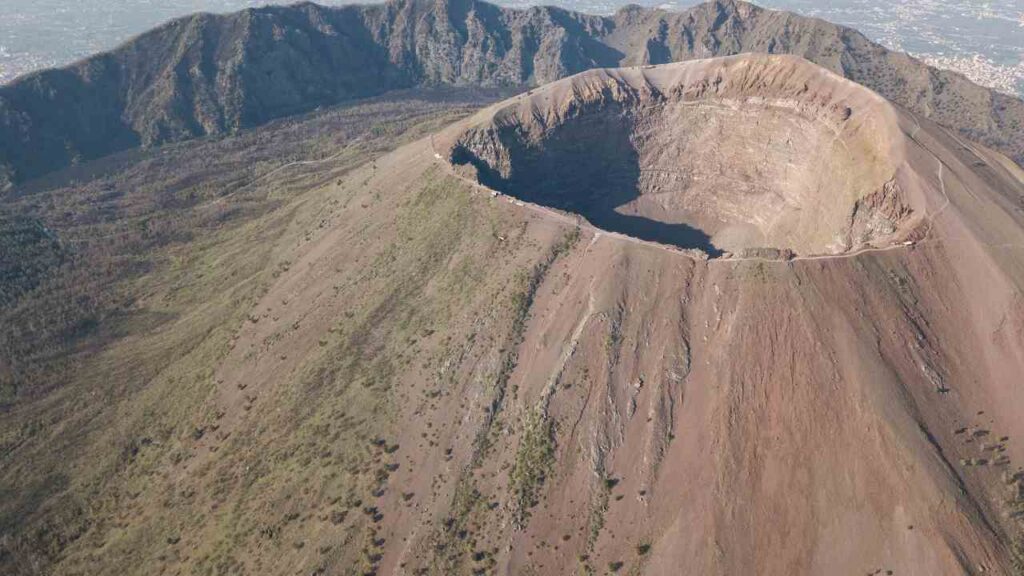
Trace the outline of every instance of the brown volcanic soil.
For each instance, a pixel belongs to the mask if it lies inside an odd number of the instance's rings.
[[[780,262],[753,257],[709,260],[585,228],[571,250],[556,259],[535,291],[497,423],[472,425],[481,389],[468,378],[437,406],[436,420],[461,423],[421,460],[429,470],[450,445],[455,456],[442,467],[452,479],[421,511],[390,528],[404,543],[383,556],[382,574],[440,556],[458,567],[459,525],[500,574],[561,574],[614,571],[650,574],[1010,574],[1019,568],[1021,485],[1024,345],[1024,183],[1019,169],[1001,156],[893,108],[868,92],[794,59],[750,57],[655,68],[590,72],[489,110],[437,137],[458,159],[476,147],[493,184],[530,201],[566,209],[609,193],[620,167],[577,187],[573,174],[622,159],[604,148],[638,153],[627,161],[699,172],[706,124],[724,126],[721,161],[718,185],[697,178],[640,183],[627,213],[696,224],[727,246],[761,246],[762,237],[741,232],[766,231],[769,245],[809,253],[850,251],[869,243],[882,249]],[[802,137],[825,145],[792,144],[815,159],[789,156],[794,181],[779,177],[777,165],[750,166],[770,132],[757,127],[805,127]],[[554,457],[533,478],[536,492],[522,489],[520,472],[538,455],[538,428],[549,433]],[[476,490],[497,507],[459,516],[460,490]],[[481,425],[494,437],[483,455],[464,440],[481,433]],[[403,442],[412,441],[420,429],[412,412],[402,427]],[[602,139],[590,127],[609,124],[629,134]],[[450,542],[435,523],[446,517],[457,527]],[[591,136],[574,150],[560,133]],[[526,215],[535,234],[552,219]],[[509,202],[510,215],[530,209]]]
[[[257,400],[284,385],[349,309],[383,285],[406,295],[375,307],[357,341],[361,355],[396,358],[403,368],[383,375],[394,412],[375,422],[383,444],[378,461],[397,463],[350,514],[372,514],[369,543],[359,555],[351,535],[344,551],[378,574],[868,574],[1011,574],[1018,568],[1024,506],[1024,391],[1019,386],[1024,367],[1024,225],[1021,171],[1003,157],[893,109],[869,93],[797,60],[750,57],[655,69],[590,73],[495,108],[436,137],[397,151],[345,180],[363,209],[357,222],[343,219],[298,251],[290,268],[268,291],[215,374],[223,384],[224,430],[247,426],[249,406],[272,412],[275,405]],[[496,198],[435,155],[435,150],[487,150],[499,159],[490,181],[534,202],[567,209],[613,192],[600,178],[578,187],[570,175],[601,164],[582,151],[569,159],[545,157],[548,149],[567,154],[568,135],[605,120],[591,110],[611,111],[618,127],[642,160],[663,161],[709,178],[685,151],[705,138],[704,124],[735,125],[739,116],[756,127],[726,139],[723,187],[696,178],[639,183],[639,196],[626,206],[642,218],[698,224],[724,246],[762,246],[761,230],[772,246],[815,255],[784,261],[754,254],[706,260],[677,249],[581,226],[543,206]],[[776,128],[806,127],[805,139],[844,142],[857,163],[830,147],[793,143],[817,160],[791,155],[794,182],[779,176],[776,165],[748,166],[768,132],[756,123]],[[215,457],[202,449],[185,473],[196,474]],[[618,161],[607,141],[591,140],[603,161]],[[660,92],[660,110],[643,107]],[[522,182],[540,187],[538,192],[519,192]],[[657,125],[663,113],[681,124]],[[691,117],[685,95],[700,104]],[[546,98],[563,106],[533,107]],[[568,194],[562,205],[545,195]],[[409,263],[388,273],[387,262]]]
[[[232,236],[231,251],[209,250],[165,287],[169,295],[231,268],[231,279],[175,322],[131,340],[128,353],[172,353],[181,326],[201,326],[197,347],[138,390],[104,396],[117,409],[101,440],[145,437],[116,469],[94,481],[109,519],[43,523],[43,534],[60,534],[57,574],[229,572],[259,574],[884,574],[1019,574],[1024,512],[1024,173],[1003,156],[887,105],[873,95],[795,59],[748,57],[653,69],[593,72],[505,104],[286,198],[272,217],[275,233]],[[739,251],[732,258],[714,258],[575,222],[570,209],[593,218],[590,202],[657,223],[703,230],[715,247]],[[571,175],[600,164],[558,134],[585,134],[594,123],[615,127],[614,137],[579,142],[608,163],[607,177],[578,184]],[[493,196],[443,156],[460,146],[494,170],[488,182],[526,200]],[[232,267],[256,245],[267,249],[265,270],[251,276]],[[678,170],[672,177],[625,180],[631,166]],[[765,138],[796,129],[791,150],[778,142],[765,160]],[[153,432],[147,426],[168,412],[185,427]],[[31,467],[25,448],[5,443],[17,457],[9,475]],[[702,149],[718,128],[725,135],[720,155]],[[122,374],[113,352],[94,371]],[[611,182],[636,186],[622,205]],[[148,307],[160,304],[163,284],[152,286]],[[87,465],[74,459],[72,490]],[[206,327],[224,309],[243,311]],[[47,508],[31,518],[63,518]],[[637,152],[627,162],[611,152]],[[782,248],[801,255],[779,260]]]
[[[918,175],[904,160],[905,137],[899,131],[900,113],[875,93],[797,57],[751,55],[666,65],[590,71],[552,84],[482,112],[437,139],[454,163],[476,167],[480,182],[521,199],[580,214],[601,228],[684,248],[699,248],[711,254],[771,249],[801,254],[833,254],[904,241],[914,235],[924,200],[917,186]]]

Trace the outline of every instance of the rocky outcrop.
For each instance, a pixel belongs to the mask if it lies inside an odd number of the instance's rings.
[[[860,199],[855,203],[851,216],[846,246],[866,245],[893,238],[897,233],[901,225],[908,221],[913,213],[912,208],[904,201],[897,181],[893,178],[876,191]]]

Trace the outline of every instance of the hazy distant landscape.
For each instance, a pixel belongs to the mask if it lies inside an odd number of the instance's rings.
[[[1024,94],[1024,10],[1018,0],[914,0],[896,3],[879,0],[843,0],[824,2],[817,0],[758,0],[758,4],[772,8],[785,9],[854,27],[885,46],[914,54],[937,66],[962,72],[976,82],[1009,93]],[[62,65],[96,52],[111,48],[130,37],[171,18],[198,11],[223,12],[274,3],[263,0],[175,0],[169,3],[150,0],[6,0],[0,20],[0,83],[33,70]],[[590,13],[611,14],[624,3],[605,0],[553,0],[547,3]],[[639,0],[640,5],[678,9],[696,4],[691,0],[661,2],[657,0]],[[498,5],[526,6],[540,2],[515,0],[497,0]],[[346,4],[350,1],[321,0],[321,4]]]

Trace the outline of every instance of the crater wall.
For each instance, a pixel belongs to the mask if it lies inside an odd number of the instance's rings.
[[[895,242],[911,233],[914,211],[897,178],[903,155],[896,111],[878,95],[801,59],[781,56],[746,55],[737,57],[638,68],[590,71],[552,84],[486,110],[445,137],[450,162],[474,167],[480,183],[517,198],[581,215],[597,227],[679,247],[701,249],[713,255],[770,249],[801,255],[834,254]]]

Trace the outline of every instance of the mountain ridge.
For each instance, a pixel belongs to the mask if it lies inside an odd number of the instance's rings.
[[[676,13],[627,5],[612,16],[593,16],[551,7],[509,9],[474,0],[392,0],[384,4],[325,7],[312,3],[251,9],[224,15],[198,14],[171,21],[117,47],[64,68],[33,73],[0,87],[0,190],[49,172],[130,148],[232,133],[282,117],[401,88],[441,84],[495,86],[540,85],[590,68],[654,64],[747,52],[787,53],[799,55],[870,88],[898,104],[998,150],[1020,163],[1024,158],[1024,101],[976,85],[957,73],[936,70],[904,54],[888,51],[851,29],[789,13],[769,10],[735,0],[716,0]]]

